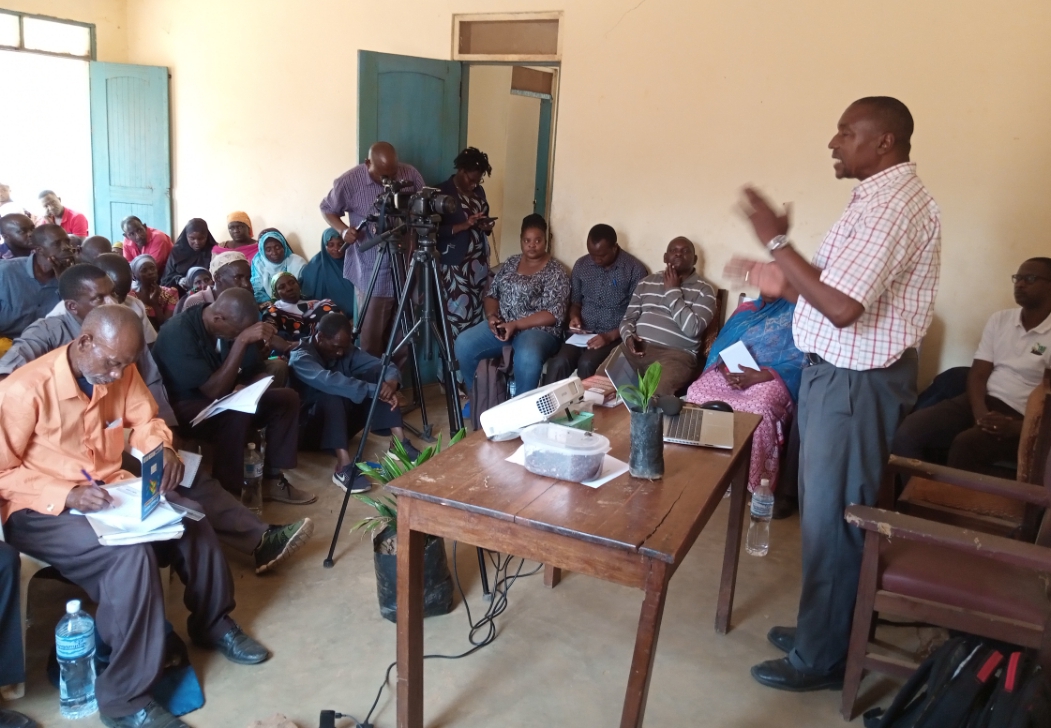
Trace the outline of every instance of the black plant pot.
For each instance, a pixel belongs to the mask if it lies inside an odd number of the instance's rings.
[[[631,411],[630,416],[630,441],[629,470],[632,477],[654,480],[661,479],[664,472],[663,444],[663,414],[659,411],[646,413]]]
[[[424,617],[430,617],[449,613],[453,608],[453,583],[447,560],[443,538],[427,536],[424,549]],[[381,615],[391,622],[397,622],[397,554],[382,552],[394,549],[381,549],[381,544],[387,540],[396,538],[396,533],[390,529],[385,529],[377,535],[374,541],[374,564],[377,586],[377,593]]]

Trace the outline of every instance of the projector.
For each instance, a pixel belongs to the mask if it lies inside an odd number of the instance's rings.
[[[483,430],[488,439],[500,441],[512,439],[518,436],[521,430],[531,425],[543,422],[562,413],[566,407],[583,400],[584,391],[580,378],[576,376],[568,378],[518,395],[482,413],[479,418]]]

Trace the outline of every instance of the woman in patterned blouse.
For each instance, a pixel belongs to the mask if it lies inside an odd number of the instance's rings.
[[[549,254],[547,242],[547,224],[541,215],[533,214],[523,219],[520,242],[522,254],[509,257],[493,278],[483,303],[487,320],[462,332],[454,344],[465,386],[471,390],[479,361],[499,355],[504,346],[510,344],[514,350],[513,367],[517,395],[537,388],[545,361],[559,351],[570,292],[570,278],[565,268]]]

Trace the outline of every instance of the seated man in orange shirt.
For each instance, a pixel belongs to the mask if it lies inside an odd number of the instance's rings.
[[[94,512],[108,507],[112,496],[97,483],[124,480],[130,475],[120,469],[125,427],[130,429],[130,444],[143,452],[164,445],[164,474],[161,487],[170,501],[196,505],[173,492],[183,475],[183,466],[172,446],[172,434],[157,416],[157,407],[133,364],[144,345],[141,323],[135,314],[124,306],[105,305],[95,308],[84,320],[78,339],[20,368],[0,384],[0,509],[9,542],[19,550],[53,565],[63,576],[84,589],[97,604],[96,627],[100,638],[112,648],[111,663],[96,681],[96,696],[103,725],[178,728],[186,726],[154,701],[149,692],[163,669],[165,646],[165,612],[158,563],[168,563],[184,582],[190,638],[203,646],[216,648],[232,661],[242,664],[263,663],[271,653],[241,630],[229,615],[234,606],[232,575],[209,522],[184,520],[185,533],[178,539],[126,546],[102,546],[88,520],[69,511]]]
[[[44,214],[37,221],[37,225],[53,224],[58,225],[70,235],[76,235],[82,238],[89,236],[88,222],[85,215],[65,207],[56,193],[50,190],[44,190],[39,195],[40,204],[43,208]]]

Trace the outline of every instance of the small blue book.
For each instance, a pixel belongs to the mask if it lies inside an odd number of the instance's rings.
[[[141,517],[144,521],[157,507],[161,501],[160,485],[163,475],[163,445],[158,445],[155,449],[147,454],[142,461],[142,479],[141,494],[142,500]]]

